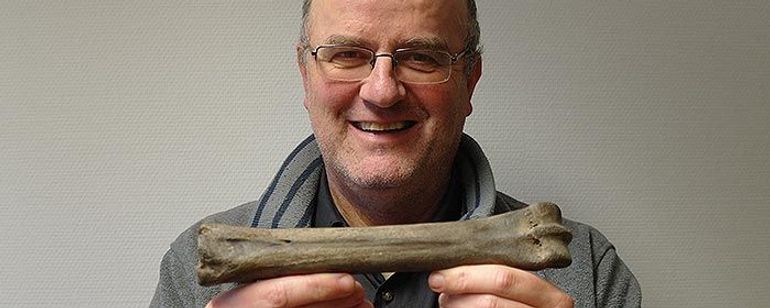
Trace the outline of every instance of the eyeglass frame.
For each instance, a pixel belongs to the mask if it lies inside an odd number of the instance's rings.
[[[323,48],[334,48],[345,47],[368,51],[372,55],[369,63],[371,67],[370,74],[376,64],[377,58],[384,57],[389,57],[392,61],[392,67],[395,68],[399,65],[399,61],[395,57],[396,53],[408,51],[427,51],[445,54],[450,57],[450,61],[448,73],[444,80],[433,82],[411,82],[400,80],[396,74],[396,79],[402,82],[410,84],[439,84],[447,82],[451,78],[452,74],[451,66],[456,64],[462,57],[466,56],[469,51],[469,47],[465,46],[462,50],[452,55],[449,51],[443,50],[436,50],[421,48],[402,48],[394,50],[392,53],[377,53],[373,50],[365,47],[357,46],[327,44],[323,44],[311,49],[307,49],[314,58],[317,64],[319,63],[317,56],[318,56],[318,51]],[[335,81],[352,82],[360,81],[368,77],[368,75],[359,79],[350,80],[336,79],[325,76]]]

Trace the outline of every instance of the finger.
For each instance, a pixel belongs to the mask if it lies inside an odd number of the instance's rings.
[[[356,299],[347,298],[345,299],[335,300],[326,302],[307,305],[298,308],[372,308],[373,304],[364,298],[360,298]]]
[[[328,301],[321,303],[316,303],[303,306],[301,307],[306,308],[360,308],[368,308],[374,306],[366,298],[364,289],[360,283],[356,281],[355,284],[356,284],[354,292],[350,295],[343,298]]]
[[[343,298],[356,292],[357,286],[352,276],[348,274],[325,274],[320,274],[289,276],[260,281],[240,287],[217,296],[207,307],[295,307]]]
[[[491,294],[533,306],[538,307],[546,306],[553,307],[571,306],[572,299],[557,287],[534,274],[529,272],[501,265],[474,265],[457,267],[432,273],[429,279],[430,288],[437,292],[451,295],[458,294]]]
[[[533,308],[532,306],[525,304],[512,301],[488,294],[469,294],[451,295],[443,293],[439,297],[439,304],[441,308],[453,308],[476,307],[516,308]]]

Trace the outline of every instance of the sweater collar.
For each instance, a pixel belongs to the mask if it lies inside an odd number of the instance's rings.
[[[315,211],[315,201],[324,169],[320,151],[313,134],[299,144],[286,159],[266,190],[259,199],[258,206],[253,214],[252,227],[286,228],[307,227],[311,225]],[[456,187],[460,187],[464,200],[461,211],[462,215],[460,220],[473,219],[492,215],[495,209],[496,191],[493,176],[487,159],[478,144],[470,136],[463,134],[456,158],[453,173],[456,177]]]

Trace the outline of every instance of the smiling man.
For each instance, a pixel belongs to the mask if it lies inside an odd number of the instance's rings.
[[[464,75],[464,68],[476,55],[476,50],[468,50],[465,27],[467,23],[465,2],[457,1],[313,1],[305,29],[307,35],[298,48],[299,65],[306,93],[304,104],[309,114],[315,136],[323,157],[330,190],[336,206],[351,225],[395,224],[428,221],[436,211],[439,201],[446,190],[454,157],[460,142],[465,119],[471,112],[471,95],[481,73],[481,63],[477,60],[469,75]]]
[[[463,132],[465,118],[472,113],[471,98],[482,71],[475,1],[469,0],[306,0],[303,7],[303,30],[296,51],[305,93],[304,101],[314,132],[292,152],[260,200],[208,217],[202,221],[270,228],[294,227],[367,226],[473,219],[521,208],[525,205],[495,190],[490,168],[479,146]],[[430,273],[330,273],[281,277],[239,286],[227,285],[205,288],[195,284],[195,224],[172,244],[161,265],[160,281],[151,307],[435,307],[601,307],[640,306],[639,284],[616,254],[611,244],[593,228],[565,219],[574,236],[570,249],[574,262],[569,268],[532,273],[499,265],[462,266]]]

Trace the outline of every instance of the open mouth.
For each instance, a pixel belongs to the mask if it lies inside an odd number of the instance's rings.
[[[382,133],[397,132],[405,130],[415,125],[417,123],[414,121],[405,121],[401,122],[384,123],[362,122],[351,122],[353,126],[360,130],[367,132],[378,133]]]

